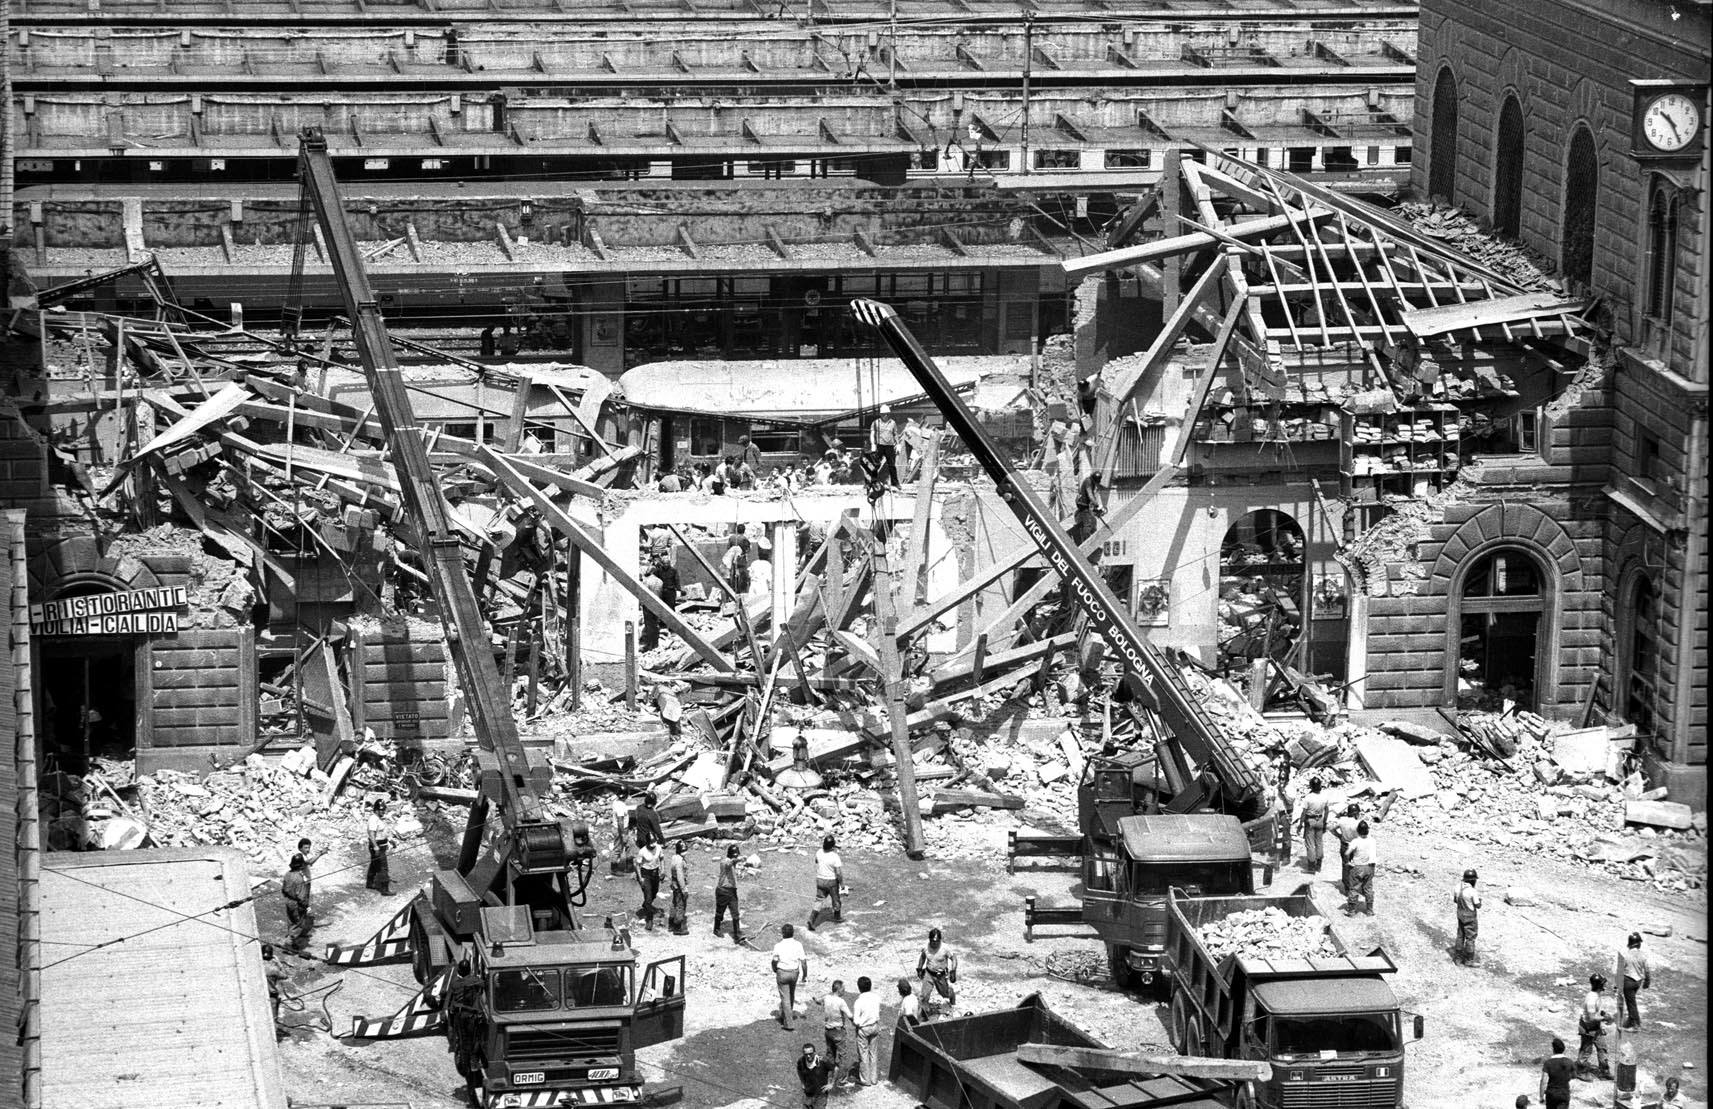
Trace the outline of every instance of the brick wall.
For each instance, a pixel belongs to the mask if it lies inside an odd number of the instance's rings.
[[[1647,167],[1630,156],[1631,78],[1707,79],[1713,23],[1703,5],[1678,5],[1682,18],[1672,21],[1670,5],[1643,0],[1568,0],[1552,4],[1493,4],[1475,0],[1423,0],[1417,71],[1415,190],[1426,196],[1434,85],[1443,68],[1449,67],[1458,82],[1459,110],[1454,202],[1490,221],[1492,215],[1496,140],[1500,110],[1507,95],[1517,96],[1525,126],[1520,239],[1550,260],[1560,257],[1565,159],[1575,127],[1587,124],[1595,140],[1600,170],[1592,285],[1611,310],[1622,342],[1640,339]],[[1676,305],[1669,347],[1688,364],[1695,349],[1694,292],[1706,269],[1698,223],[1706,188],[1679,221]]]

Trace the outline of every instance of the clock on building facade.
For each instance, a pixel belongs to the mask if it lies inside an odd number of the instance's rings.
[[[1708,86],[1669,80],[1633,80],[1634,101],[1632,121],[1632,157],[1648,160],[1691,161],[1700,159],[1705,143]]]

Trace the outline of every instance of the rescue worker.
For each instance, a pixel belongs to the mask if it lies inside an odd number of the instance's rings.
[[[640,797],[638,806],[631,816],[630,822],[636,833],[636,844],[639,849],[651,843],[664,844],[663,826],[652,792],[646,791]]]
[[[378,798],[373,805],[372,812],[367,822],[367,838],[369,853],[369,861],[366,878],[366,887],[385,895],[391,895],[391,889],[388,856],[391,839],[391,830],[386,817],[386,801]]]
[[[948,1005],[956,1005],[957,955],[947,946],[943,944],[942,931],[938,927],[930,929],[927,945],[920,951],[917,968],[917,976],[922,996],[926,1000],[932,991],[944,997]]]
[[[1454,903],[1456,907],[1457,935],[1453,957],[1455,962],[1464,965],[1472,965],[1475,958],[1475,948],[1478,931],[1478,913],[1483,901],[1477,889],[1478,874],[1472,867],[1464,872],[1463,882],[1454,893]]]
[[[1354,913],[1358,899],[1363,902],[1364,915],[1373,915],[1375,900],[1373,883],[1377,860],[1377,846],[1369,834],[1369,823],[1364,820],[1357,824],[1357,836],[1350,844],[1347,853],[1350,871],[1350,884],[1348,892],[1347,911]]]
[[[657,909],[655,904],[661,883],[661,865],[664,854],[662,843],[652,840],[637,849],[635,871],[641,894],[641,903],[639,914],[643,918],[646,930],[652,932]]]
[[[1565,1042],[1560,1038],[1554,1037],[1551,1044],[1553,1054],[1544,1061],[1539,1092],[1546,1109],[1569,1109],[1571,1098],[1570,1085],[1575,1066],[1565,1054]]]
[[[807,981],[809,964],[803,944],[794,937],[794,926],[788,923],[780,926],[781,939],[772,950],[771,967],[774,972],[780,1000],[780,1023],[787,1031],[792,1029],[795,1012],[797,987]]]
[[[484,984],[481,976],[474,974],[469,958],[465,956],[457,963],[447,996],[449,1041],[458,1074],[467,1076],[474,1068],[475,1051],[479,1045],[480,1007],[484,992]]]
[[[1309,795],[1303,799],[1299,824],[1305,851],[1305,867],[1310,873],[1319,874],[1323,859],[1323,836],[1328,824],[1329,810],[1329,799],[1322,793],[1323,783],[1319,777],[1311,777],[1309,785]]]
[[[843,994],[843,980],[834,980],[821,1000],[823,1012],[823,1030],[827,1057],[833,1065],[833,1073],[841,1085],[849,1079],[841,1070],[849,1059],[845,1050],[846,1028],[851,1019],[851,1009]]]
[[[668,930],[677,935],[688,935],[687,911],[689,895],[687,875],[686,844],[681,840],[674,845],[674,854],[669,865],[670,905],[668,920]]]
[[[893,489],[901,486],[898,464],[900,433],[899,426],[892,416],[890,404],[881,404],[877,419],[870,425],[869,433],[870,450],[879,455],[879,471],[876,481],[884,479]]]
[[[881,1004],[879,996],[874,992],[871,979],[865,975],[857,979],[858,996],[852,1008],[852,1022],[856,1033],[858,1066],[858,1086],[871,1086],[879,1083],[875,1041],[880,1031]]]
[[[835,836],[824,837],[821,849],[816,856],[815,883],[816,881],[815,906],[808,919],[808,930],[815,931],[822,914],[821,901],[830,899],[833,922],[842,922],[842,860],[836,850]]]
[[[1641,1027],[1637,1002],[1637,994],[1640,989],[1651,988],[1651,969],[1647,957],[1642,951],[1642,936],[1633,931],[1628,937],[1626,949],[1618,956],[1617,975],[1622,994],[1623,1030],[1635,1030]]]
[[[1336,820],[1333,826],[1334,836],[1338,839],[1340,847],[1341,868],[1340,891],[1348,897],[1350,890],[1350,868],[1348,858],[1348,848],[1356,837],[1361,806],[1353,802],[1346,807],[1344,814]]]
[[[261,952],[271,1008],[277,1037],[282,1031],[280,1024],[280,1013],[283,988],[282,983],[289,978],[289,973],[275,957],[275,949],[272,944],[262,943]]]
[[[919,1023],[921,1019],[921,1001],[915,994],[913,985],[908,978],[900,977],[896,985],[900,996],[899,1007],[899,1017],[907,1026]]]
[[[739,848],[734,844],[728,846],[726,858],[721,862],[715,892],[715,903],[713,931],[716,936],[720,935],[722,920],[729,909],[732,920],[732,938],[736,944],[744,943],[739,917],[737,870],[739,863]]]
[[[1577,1060],[1578,1077],[1588,1080],[1591,1070],[1591,1057],[1597,1057],[1599,1069],[1598,1078],[1613,1079],[1606,1041],[1606,1026],[1612,1023],[1613,1017],[1603,1009],[1602,1000],[1607,981],[1604,975],[1596,973],[1589,976],[1589,989],[1584,998],[1579,1018],[1579,1052]]]
[[[833,1065],[819,1056],[813,1042],[804,1044],[796,1069],[803,1092],[803,1109],[825,1109],[831,1089],[835,1071]]]
[[[290,940],[292,951],[302,953],[313,925],[310,903],[311,887],[307,863],[301,854],[294,854],[288,864],[288,873],[281,881],[281,891],[290,928]]]

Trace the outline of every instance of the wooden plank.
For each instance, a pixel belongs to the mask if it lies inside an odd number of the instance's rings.
[[[1517,295],[1423,309],[1406,309],[1401,314],[1403,323],[1414,335],[1424,338],[1469,328],[1532,320],[1568,312],[1577,313],[1585,309],[1588,302],[1583,298],[1569,298],[1549,292]]]
[[[925,846],[909,736],[898,634],[898,618],[895,605],[896,575],[891,571],[886,541],[881,539],[871,544],[867,565],[872,568],[874,579],[875,617],[873,632],[885,687],[887,715],[894,756],[899,798],[903,815],[905,851],[910,859],[923,857]]]
[[[950,789],[938,789],[934,795],[933,810],[936,815],[968,807],[976,807],[1009,810],[1020,810],[1026,805],[1023,797],[972,790]]]
[[[1183,297],[1143,356],[1116,381],[1109,391],[1116,405],[1121,406],[1128,401],[1145,376],[1156,372],[1168,357],[1173,346],[1186,330],[1196,311],[1218,287],[1223,269],[1217,257]],[[1111,443],[1103,452],[1103,470],[1110,471],[1112,458],[1116,455],[1116,424]]]
[[[934,487],[938,477],[938,454],[939,436],[937,432],[926,433],[921,472],[918,478],[912,525],[909,535],[908,558],[914,565],[914,573],[907,576],[911,601],[915,604],[925,600],[929,574],[928,537]]]
[[[550,497],[526,479],[504,458],[490,448],[483,448],[481,453],[502,485],[535,504],[548,524],[569,538],[574,546],[597,563],[644,606],[656,615],[663,625],[675,633],[698,655],[718,670],[730,671],[736,668],[732,661],[706,641],[607,551],[600,539],[556,505]]]
[[[1144,1053],[1030,1042],[1017,1046],[1016,1057],[1019,1062],[1147,1075],[1175,1075],[1204,1078],[1267,1081],[1272,1078],[1272,1064],[1265,1060],[1233,1060]]]
[[[1076,643],[1078,634],[1071,632],[1001,652],[987,654],[983,659],[964,662],[946,662],[932,671],[930,677],[936,687],[977,675],[978,669],[1007,670],[1020,663],[1035,660],[1045,654],[1070,647]]]
[[[1220,239],[1209,233],[1197,232],[1162,238],[1140,246],[1122,248],[1065,260],[1059,264],[1068,277],[1076,278],[1144,263],[1167,259],[1211,248],[1220,243]],[[1229,225],[1224,232],[1232,239],[1245,240],[1270,234],[1306,222],[1316,222],[1332,218],[1334,213],[1328,209],[1311,213],[1300,211]]]

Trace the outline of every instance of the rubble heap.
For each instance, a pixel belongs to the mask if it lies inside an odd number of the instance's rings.
[[[1276,906],[1260,909],[1244,910],[1199,926],[1198,935],[1215,963],[1229,955],[1270,960],[1328,958],[1341,954],[1331,935],[1329,921],[1321,916],[1294,917]]]

